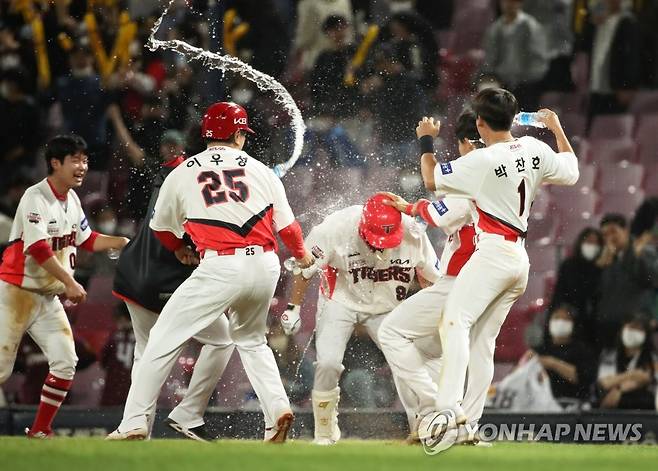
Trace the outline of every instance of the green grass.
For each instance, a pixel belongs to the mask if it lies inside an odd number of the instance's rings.
[[[425,455],[421,447],[390,441],[359,441],[345,440],[332,447],[318,447],[304,441],[292,441],[280,446],[251,441],[225,441],[209,444],[180,440],[153,440],[149,442],[106,442],[97,438],[59,438],[46,441],[39,441],[13,437],[1,437],[0,442],[0,469],[10,471],[36,470],[43,471],[116,471],[156,471],[175,470],[179,471],[228,470],[288,471],[299,470],[365,471],[440,470],[514,471],[621,470],[634,471],[658,469],[658,446],[630,445],[576,445],[533,443],[496,443],[493,448],[456,447],[432,457]]]

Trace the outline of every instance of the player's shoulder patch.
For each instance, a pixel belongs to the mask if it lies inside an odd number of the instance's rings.
[[[440,166],[441,172],[444,176],[445,175],[453,173],[453,170],[450,162],[445,162],[447,163],[441,163]]]
[[[84,217],[80,223],[80,227],[81,231],[82,231],[86,230],[89,226],[88,221],[86,217]]]
[[[38,224],[41,220],[41,215],[35,212],[30,212],[27,214],[27,218],[28,222],[35,224]]]
[[[444,215],[448,212],[448,208],[443,201],[444,200],[441,200],[437,201],[433,201],[432,204],[433,206],[439,214],[439,215],[443,216]]]

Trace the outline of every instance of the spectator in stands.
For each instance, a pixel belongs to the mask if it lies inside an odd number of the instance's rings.
[[[631,238],[625,217],[618,214],[605,214],[602,219],[600,225],[605,245],[597,264],[602,268],[600,293],[597,304],[597,313],[595,329],[598,348],[608,348],[612,347],[625,315],[636,312],[651,312],[655,298],[655,291],[658,286],[658,252],[648,236]]]
[[[110,336],[100,355],[100,365],[106,371],[105,382],[100,404],[102,406],[117,406],[124,405],[130,386],[135,344],[135,339],[130,316],[126,307],[125,303],[118,303],[114,311],[114,316],[116,324],[116,329]]]
[[[67,133],[74,132],[84,138],[88,144],[89,166],[90,170],[103,170],[107,169],[109,157],[107,142],[108,138],[107,119],[106,113],[111,103],[110,95],[105,91],[101,84],[101,80],[94,68],[93,56],[87,47],[76,45],[70,54],[70,73],[59,78],[54,85],[54,100],[60,105],[63,119],[63,127],[61,131]]]
[[[655,409],[655,395],[658,366],[658,359],[653,348],[646,320],[641,316],[637,316],[624,323],[618,335],[617,346],[602,353],[598,371],[597,394],[600,400],[600,408],[633,409]]]
[[[322,32],[322,27],[326,19],[333,14],[347,19],[348,25],[346,34],[348,42],[352,42],[354,38],[352,6],[350,0],[301,0],[297,7],[297,24],[294,47],[301,55],[301,65],[303,70],[307,71],[312,69],[319,54],[330,47],[327,36]]]
[[[588,113],[590,117],[600,114],[622,113],[627,109],[633,95],[633,91],[638,88],[640,77],[640,42],[638,22],[633,13],[622,8],[623,0],[605,0],[600,11],[595,10],[590,13],[590,20],[583,35],[581,47],[590,54],[589,93],[589,104]]]
[[[595,343],[594,333],[590,327],[595,323],[596,309],[596,303],[599,292],[599,287],[601,275],[601,269],[596,263],[602,251],[603,243],[603,238],[599,230],[588,226],[578,235],[572,248],[570,256],[561,263],[558,271],[557,280],[552,299],[548,309],[550,313],[563,304],[568,304],[574,307],[578,315],[575,321],[577,325],[577,330],[583,334],[583,339],[592,347]]]
[[[535,351],[539,361],[546,371],[550,379],[553,396],[559,403],[561,399],[585,401],[589,398],[590,388],[596,378],[592,365],[595,361],[595,357],[591,350],[576,335],[576,327],[578,315],[573,307],[563,303],[551,312],[548,325],[548,339],[546,343]]]
[[[427,98],[418,81],[407,73],[392,47],[383,43],[375,53],[375,73],[361,81],[361,91],[364,95],[366,108],[371,112],[374,120],[375,128],[380,145],[379,156],[383,165],[407,166],[411,163],[409,157],[416,141],[413,131],[419,117],[427,114]]]
[[[348,41],[348,23],[346,18],[338,15],[330,15],[325,21],[322,26],[323,31],[328,39],[329,47],[320,54],[313,68],[310,79],[310,86],[313,109],[315,114],[328,116],[336,118],[341,118],[353,115],[357,96],[355,87],[345,84],[345,78],[351,66],[350,62],[355,52],[355,47]]]
[[[540,86],[549,68],[546,39],[543,28],[536,19],[522,11],[523,0],[499,0],[502,14],[487,30],[484,41],[485,59],[482,72],[496,75],[503,82],[504,86],[513,92],[523,110],[533,111],[537,109],[539,97],[542,91]]]
[[[654,0],[652,1],[637,1],[633,2],[634,12],[639,21],[640,33],[640,38],[641,70],[640,74],[641,80],[640,87],[651,88],[658,88],[658,27],[658,2]]]
[[[24,71],[18,68],[13,68],[4,72],[0,78],[0,130],[0,162],[4,170],[0,175],[0,184],[4,185],[17,172],[33,167],[38,146],[42,144],[43,134],[43,127],[38,106],[28,89],[29,80]]]
[[[430,92],[438,86],[438,79],[437,70],[439,58],[439,46],[435,35],[427,21],[414,12],[396,13],[389,22],[385,32],[389,43],[393,46],[400,61],[411,75],[418,80],[420,84]]]
[[[524,0],[523,7],[524,11],[535,18],[544,27],[547,41],[547,54],[550,61],[548,70],[541,87],[543,91],[560,91],[565,92],[573,90],[574,84],[571,75],[571,64],[573,57],[574,49],[573,14],[574,0]]]

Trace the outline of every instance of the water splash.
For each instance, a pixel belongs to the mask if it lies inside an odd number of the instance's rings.
[[[199,60],[206,68],[219,70],[224,73],[228,71],[234,72],[251,81],[263,92],[274,92],[275,102],[281,105],[291,117],[291,125],[294,132],[294,143],[292,155],[287,161],[274,166],[274,171],[279,178],[286,174],[293,166],[301,155],[303,146],[306,127],[300,110],[286,88],[274,78],[256,69],[232,56],[215,53],[193,46],[181,40],[159,40],[155,38],[162,22],[175,0],[171,0],[154,25],[146,45],[150,51],[161,49],[170,50],[182,55],[188,60]]]

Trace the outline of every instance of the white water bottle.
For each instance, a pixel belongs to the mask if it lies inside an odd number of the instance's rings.
[[[415,218],[414,225],[410,226],[410,231],[414,238],[419,239],[423,236],[427,230],[428,226],[427,222],[420,216],[416,216]]]
[[[528,126],[540,128],[545,128],[546,126],[541,122],[539,120],[540,117],[543,117],[543,113],[539,112],[520,112],[514,116],[513,124],[524,126]]]
[[[290,257],[284,261],[284,267],[287,271],[292,272],[293,275],[297,275],[301,274],[302,270],[297,261],[294,257]]]

